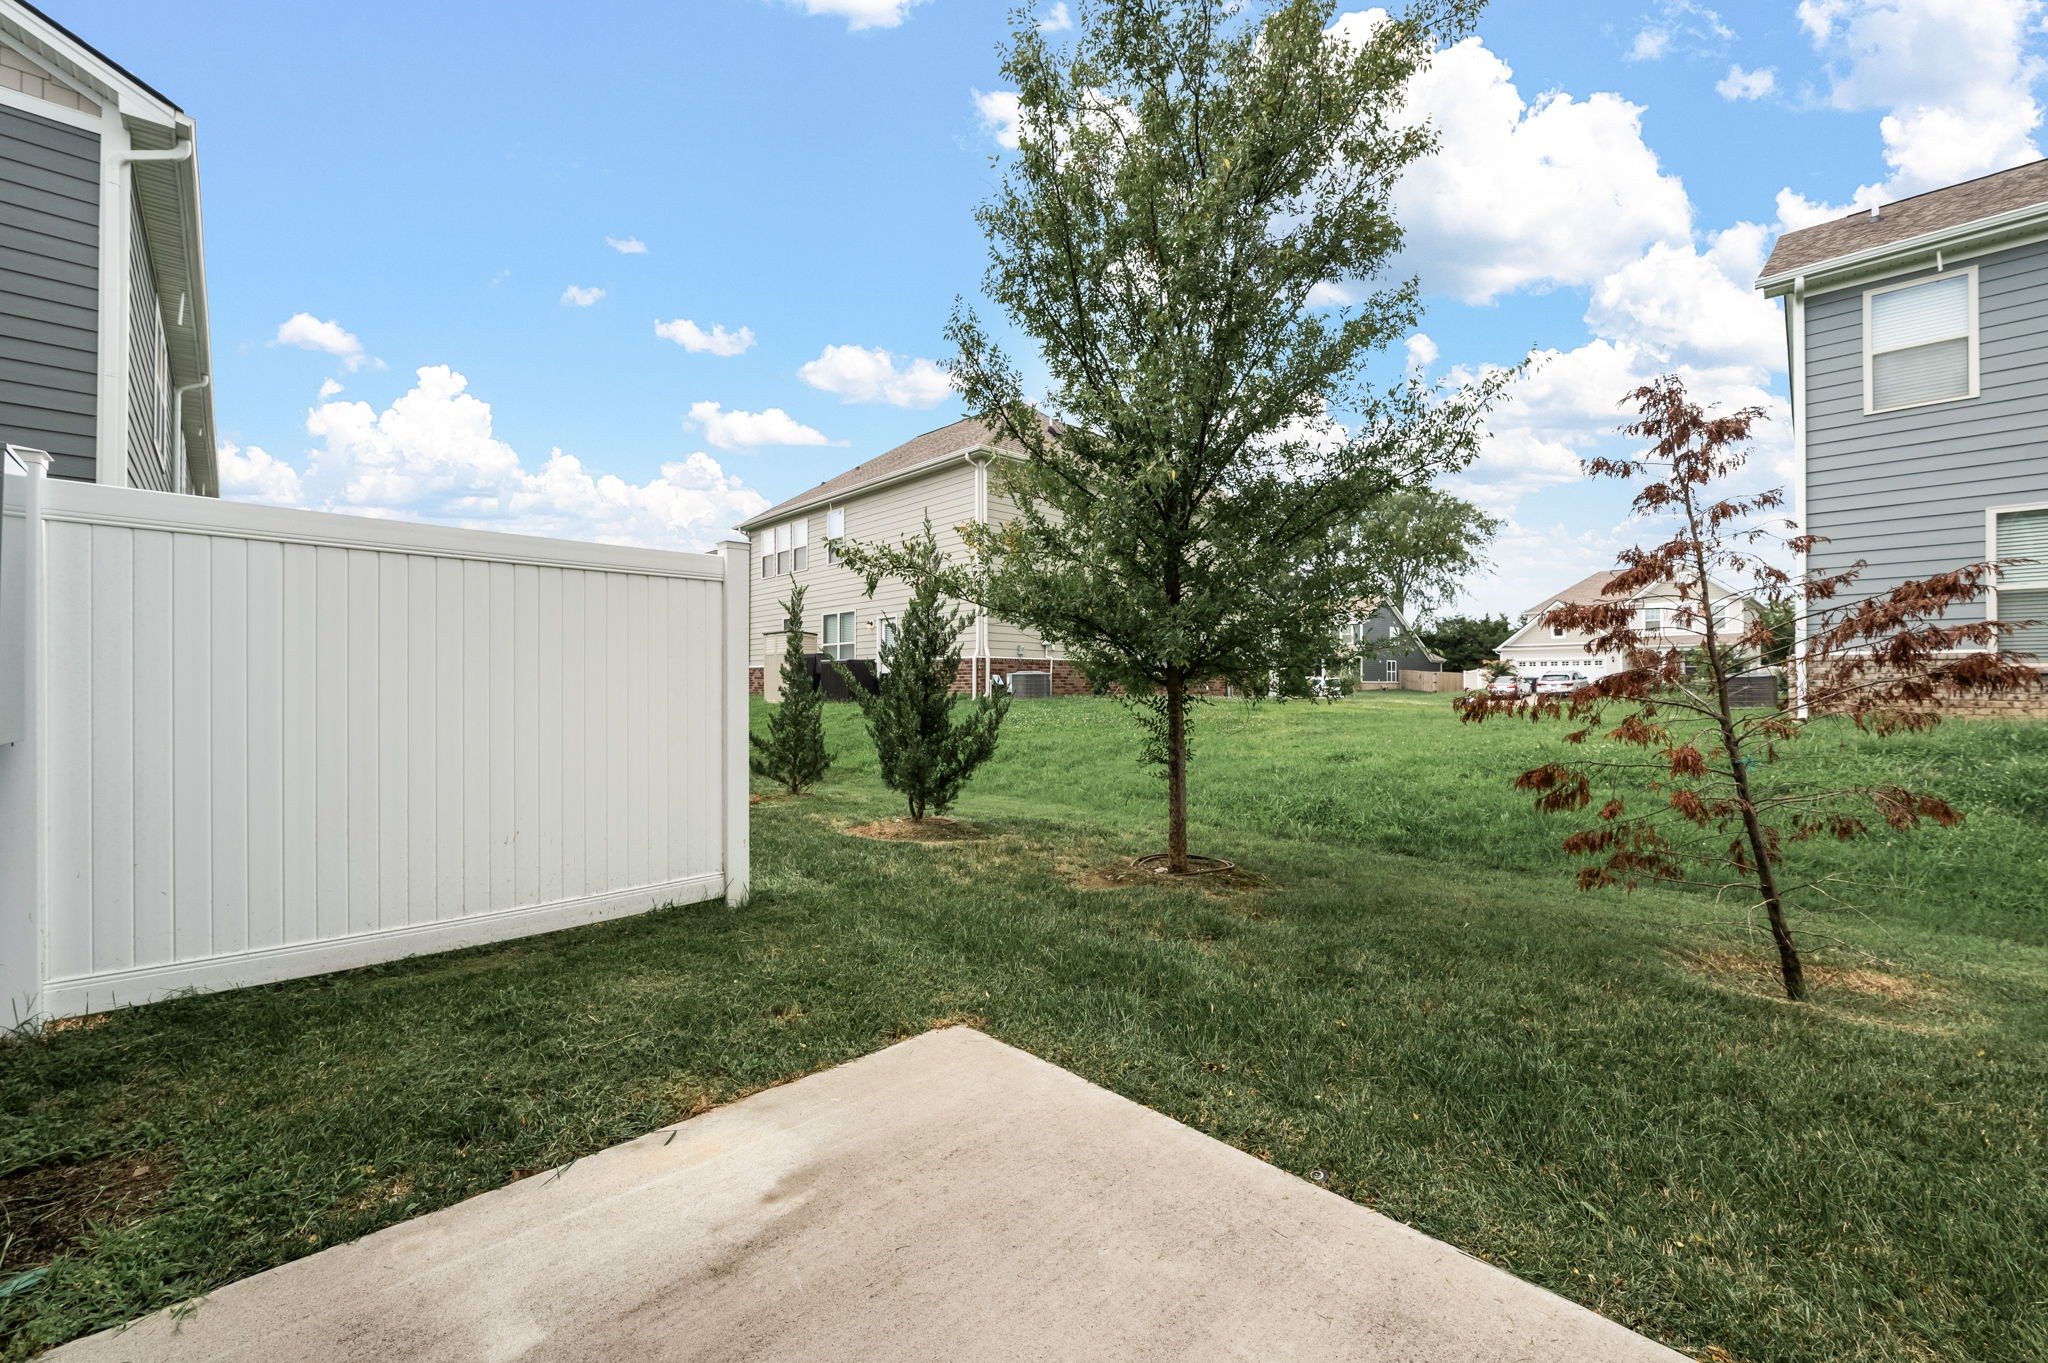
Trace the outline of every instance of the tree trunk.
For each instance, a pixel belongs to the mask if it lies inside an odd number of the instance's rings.
[[[1187,761],[1186,720],[1187,693],[1184,676],[1177,668],[1168,672],[1164,689],[1166,705],[1166,746],[1169,811],[1168,868],[1172,874],[1186,874],[1190,868],[1187,833]]]

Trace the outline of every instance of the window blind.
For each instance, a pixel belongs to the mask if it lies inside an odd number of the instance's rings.
[[[1969,395],[1970,276],[1961,273],[1914,286],[1870,295],[1871,406],[1878,410]]]
[[[1999,559],[2024,558],[2031,561],[2008,568],[2001,575],[1997,601],[1999,618],[2009,621],[2038,621],[2008,636],[2001,647],[2009,651],[2033,654],[2048,662],[2048,509],[1997,514],[1995,525],[1994,556]]]

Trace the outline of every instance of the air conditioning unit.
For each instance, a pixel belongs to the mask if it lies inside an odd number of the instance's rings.
[[[1017,699],[1047,699],[1053,695],[1052,674],[1048,671],[1026,671],[1009,673],[1007,680],[1011,692]]]

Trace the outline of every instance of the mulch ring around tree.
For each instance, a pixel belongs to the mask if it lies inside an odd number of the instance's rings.
[[[985,836],[979,828],[946,816],[929,816],[922,820],[900,817],[847,827],[842,830],[847,835],[875,840],[924,843],[946,843],[974,840]]]
[[[115,1228],[142,1219],[169,1188],[180,1169],[176,1159],[162,1151],[122,1151],[83,1161],[47,1164],[0,1176],[0,1290],[18,1274],[51,1261],[90,1231]]]
[[[1127,862],[1089,868],[1073,877],[1073,883],[1081,889],[1106,889],[1145,885],[1177,885],[1217,892],[1270,888],[1270,882],[1222,858],[1190,855],[1191,870],[1177,875],[1167,868],[1167,854],[1157,853],[1138,857]]]

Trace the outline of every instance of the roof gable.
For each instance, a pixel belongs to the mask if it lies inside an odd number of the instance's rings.
[[[968,418],[921,435],[779,503],[741,523],[738,528],[745,532],[805,509],[851,497],[922,468],[935,466],[983,449],[1021,454],[1010,442],[1000,439],[989,426],[977,419]]]
[[[1987,220],[2032,207],[2048,206],[2048,160],[2041,160],[1879,206],[1876,216],[1867,210],[1780,235],[1759,277],[1759,283],[1796,272],[1808,271],[1836,260],[1967,228]]]

